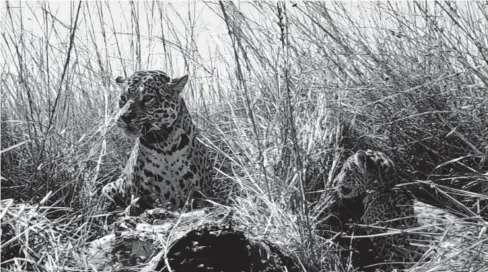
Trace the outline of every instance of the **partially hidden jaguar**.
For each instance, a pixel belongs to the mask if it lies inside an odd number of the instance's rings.
[[[420,235],[414,232],[418,224],[414,211],[413,198],[401,187],[395,186],[401,182],[396,167],[392,160],[383,152],[368,150],[360,150],[346,160],[334,183],[337,187],[339,198],[342,202],[354,203],[354,207],[349,207],[347,213],[354,208],[359,210],[356,223],[361,227],[355,234],[363,237],[357,237],[355,244],[359,251],[361,262],[361,267],[366,271],[393,271],[397,269],[403,269],[418,261],[422,257],[423,249],[417,243],[425,239]]]
[[[196,203],[201,203],[203,197],[211,196],[212,165],[205,146],[199,141],[197,130],[181,94],[188,80],[188,75],[171,79],[164,71],[154,71],[140,71],[136,72],[128,78],[117,77],[115,81],[121,87],[122,91],[119,101],[120,112],[117,121],[117,126],[122,129],[126,135],[137,139],[125,168],[117,180],[106,185],[102,189],[102,194],[117,206],[124,207],[130,206],[134,199],[138,198],[137,206],[142,210],[158,207],[162,207],[172,210],[182,209],[191,200],[197,199]]]

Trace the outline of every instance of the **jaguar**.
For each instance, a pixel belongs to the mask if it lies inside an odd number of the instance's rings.
[[[400,182],[396,166],[388,156],[382,152],[369,150],[360,150],[346,160],[340,172],[334,182],[339,200],[345,203],[354,203],[356,209],[357,219],[355,223],[360,227],[355,234],[363,237],[355,237],[355,246],[359,251],[362,268],[366,271],[392,271],[396,269],[404,269],[410,264],[417,262],[422,255],[422,248],[413,243],[423,240],[422,236],[410,230],[419,226],[413,208],[413,199],[404,188],[397,186]],[[349,206],[347,213],[351,214]]]
[[[124,170],[116,181],[106,184],[102,189],[102,194],[117,206],[128,207],[136,202],[141,211],[156,207],[162,207],[172,210],[178,210],[190,203],[203,203],[203,198],[211,196],[212,164],[205,146],[199,139],[198,132],[181,94],[188,80],[188,75],[177,78],[171,78],[164,72],[155,70],[153,71],[139,71],[126,78],[119,76],[115,81],[122,91],[119,101],[119,112],[116,123],[129,137],[137,139]]]

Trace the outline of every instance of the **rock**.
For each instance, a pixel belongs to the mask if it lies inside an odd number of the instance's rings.
[[[94,241],[86,248],[87,256],[90,265],[100,271],[110,271],[114,269],[124,269],[128,270],[139,267],[138,271],[144,272],[161,271],[256,271],[303,271],[297,259],[283,248],[263,239],[254,239],[243,231],[234,229],[231,225],[231,221],[226,218],[222,219],[217,213],[209,213],[205,210],[198,210],[192,212],[162,216],[166,219],[154,219],[164,213],[147,212],[141,217],[133,218],[127,217],[116,222],[123,231],[117,231]]]
[[[191,231],[176,241],[176,243],[168,249],[166,257],[161,256],[155,271],[222,271],[226,272],[243,271],[254,271],[258,272],[277,271],[302,271],[299,267],[297,260],[269,241],[263,240],[254,240],[246,237],[244,232],[235,230],[229,226],[206,225]]]

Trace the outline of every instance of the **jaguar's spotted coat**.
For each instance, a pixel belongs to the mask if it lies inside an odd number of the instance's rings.
[[[130,204],[131,196],[139,197],[138,204],[142,210],[158,206],[175,210],[183,207],[189,198],[196,194],[207,196],[211,195],[211,175],[212,167],[205,146],[197,139],[197,131],[183,99],[180,95],[188,81],[188,75],[171,80],[163,71],[138,71],[128,78],[118,77],[115,82],[123,89],[119,102],[120,114],[116,124],[128,135],[138,139],[125,168],[119,179],[112,183],[107,184],[102,190],[103,194],[118,205],[124,207]]]
[[[410,228],[418,227],[413,207],[413,200],[404,189],[395,187],[399,182],[399,177],[397,173],[395,164],[382,152],[368,150],[357,152],[346,160],[341,171],[333,183],[337,185],[337,191],[340,201],[355,204],[360,212],[352,212],[358,214],[357,222],[361,227],[355,234],[370,236],[369,238],[358,238],[355,243],[359,250],[361,266],[367,271],[374,271],[378,270],[391,271],[395,269],[402,269],[419,260],[422,255],[422,249],[411,244],[421,240],[420,235],[401,231]]]

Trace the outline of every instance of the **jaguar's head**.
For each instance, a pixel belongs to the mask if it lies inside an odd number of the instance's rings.
[[[171,128],[178,118],[182,104],[180,94],[184,88],[188,79],[187,75],[174,79],[170,79],[163,71],[138,71],[128,78],[120,77],[116,77],[116,83],[123,89],[119,100],[120,114],[116,124],[128,135],[132,137],[143,137],[151,133],[163,133]]]
[[[394,187],[396,178],[394,165],[392,161],[382,153],[368,150],[369,151],[359,151],[347,159],[343,166],[341,171],[336,178],[335,183],[338,187],[337,189],[339,194],[342,199],[348,199],[358,197],[364,197],[373,192],[388,190]]]

